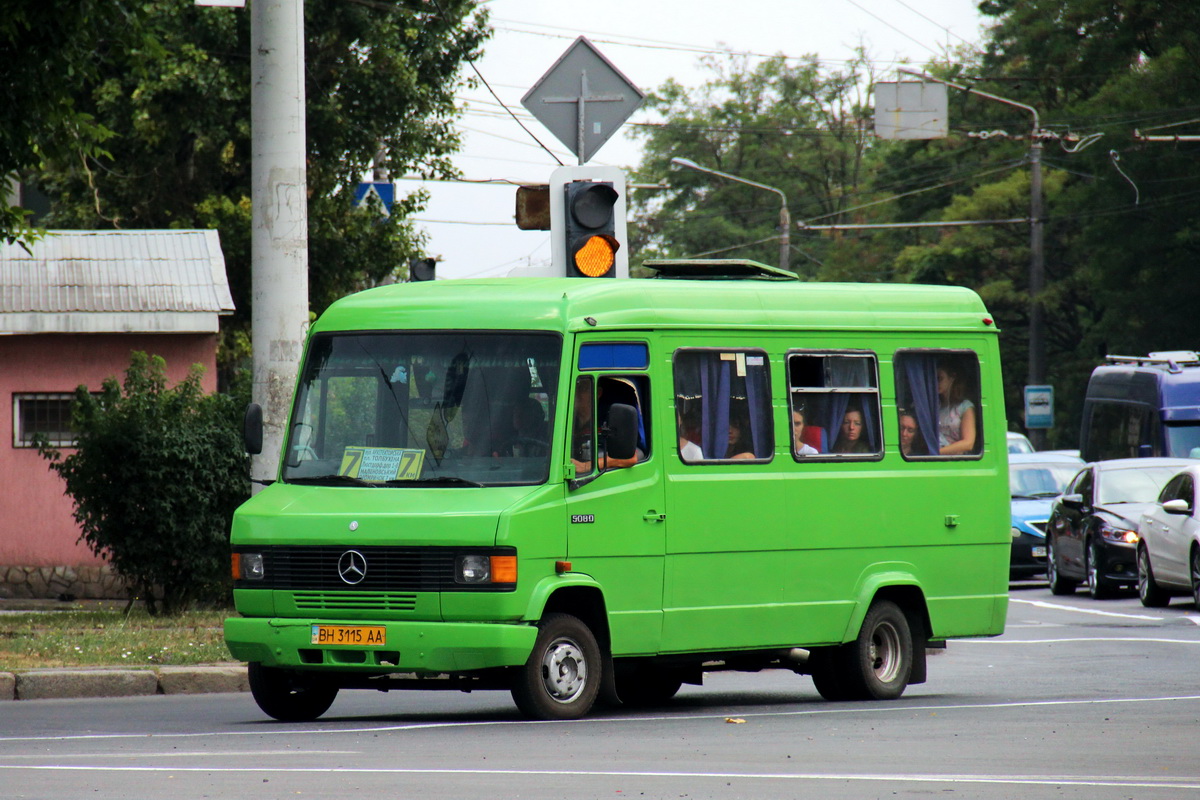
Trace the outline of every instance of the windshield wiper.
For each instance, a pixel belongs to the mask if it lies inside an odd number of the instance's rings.
[[[288,478],[286,482],[301,485],[323,485],[327,486],[344,485],[367,487],[379,486],[378,483],[365,481],[359,478],[343,475],[331,475],[296,477]]]
[[[389,481],[386,485],[390,486],[397,485],[420,485],[424,486],[437,485],[452,485],[467,486],[477,488],[482,488],[483,484],[475,481],[455,476],[443,476],[425,479],[394,481]]]

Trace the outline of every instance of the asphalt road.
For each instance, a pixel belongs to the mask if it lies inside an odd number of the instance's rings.
[[[1144,610],[1133,596],[1098,603],[1085,596],[1053,598],[1042,584],[1014,585],[1007,634],[996,639],[957,642],[930,660],[930,680],[894,702],[826,703],[807,678],[782,672],[711,675],[703,688],[686,687],[670,706],[648,712],[608,711],[577,722],[522,722],[506,693],[343,693],[327,715],[315,723],[286,726],[266,719],[247,694],[183,695],[99,700],[50,700],[0,703],[0,798],[349,798],[756,798],[1175,798],[1200,796],[1200,760],[1195,756],[1200,720],[1200,613],[1182,598],[1162,610]]]

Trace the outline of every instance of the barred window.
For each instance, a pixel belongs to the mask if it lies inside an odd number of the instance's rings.
[[[74,446],[75,434],[71,427],[71,409],[74,393],[20,393],[13,395],[13,448],[33,448],[35,434],[42,434],[51,446]]]

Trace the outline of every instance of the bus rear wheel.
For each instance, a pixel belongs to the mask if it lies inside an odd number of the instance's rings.
[[[292,670],[267,667],[252,661],[248,666],[248,682],[253,697],[262,711],[277,720],[285,722],[305,722],[315,720],[328,710],[338,695],[338,688],[321,681],[315,676]]]
[[[913,640],[905,613],[893,601],[879,600],[871,604],[856,640],[829,651],[820,652],[812,670],[814,684],[823,697],[830,700],[895,699],[901,696],[907,687],[913,668]]]
[[[511,689],[514,701],[523,714],[530,718],[542,720],[563,720],[580,718],[590,710],[597,696],[602,676],[602,659],[597,641],[588,626],[574,616],[561,613],[549,613],[542,619],[533,650],[526,664],[516,670]]]

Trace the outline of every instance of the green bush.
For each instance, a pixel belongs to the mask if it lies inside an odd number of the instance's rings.
[[[81,385],[76,391],[71,420],[77,435],[76,451],[64,457],[41,442],[39,450],[66,483],[66,492],[74,500],[74,516],[81,529],[81,538],[93,552],[106,558],[153,614],[175,614],[197,602],[228,602],[230,589],[228,536],[233,511],[249,494],[248,463],[240,433],[242,402],[223,394],[204,395],[199,385],[204,368],[194,365],[188,377],[173,388],[167,388],[164,359],[135,351],[122,388],[114,377],[106,380],[97,396]]]

